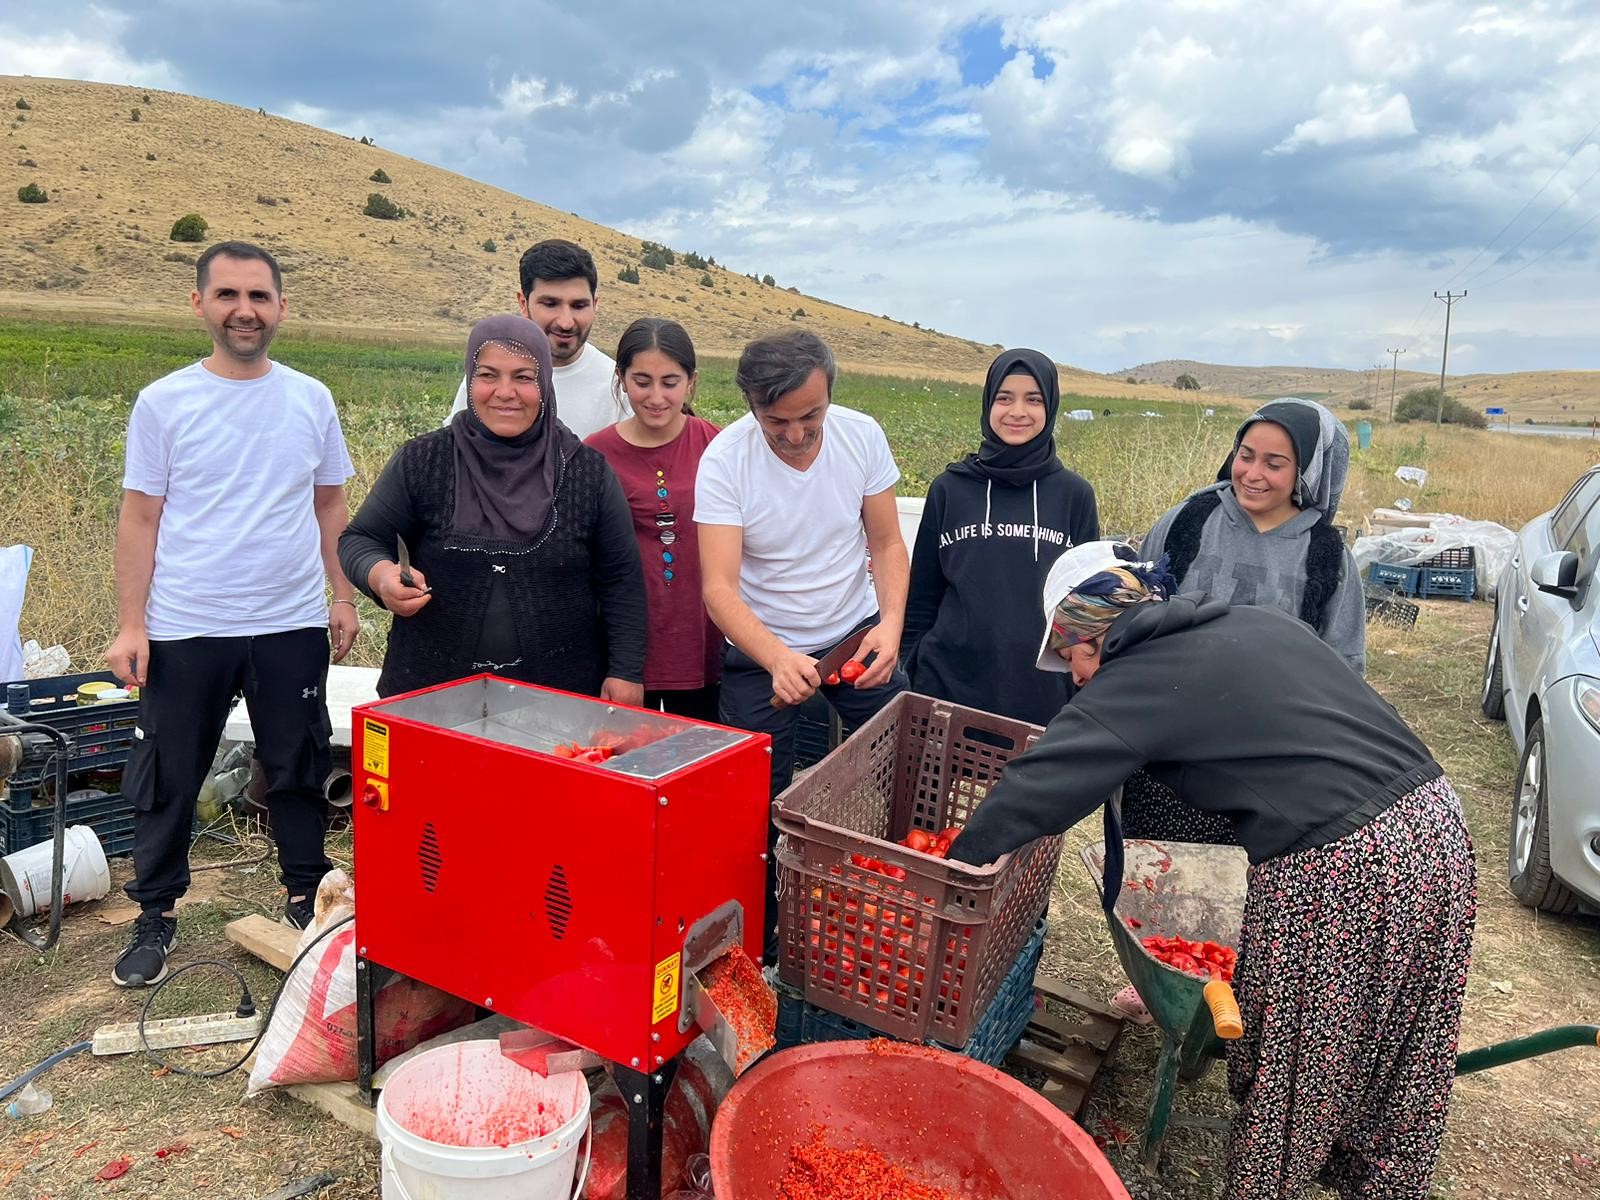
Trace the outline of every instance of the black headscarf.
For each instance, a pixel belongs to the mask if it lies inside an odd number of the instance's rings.
[[[1058,376],[1055,365],[1048,356],[1032,349],[1010,349],[1002,352],[990,366],[984,387],[981,417],[982,442],[978,452],[949,465],[949,470],[958,475],[1022,486],[1064,469],[1056,454],[1054,430],[1060,403]],[[1026,373],[1034,378],[1043,394],[1046,412],[1044,428],[1030,441],[1019,446],[1007,445],[990,426],[990,412],[1003,380],[1011,374]]]
[[[563,463],[581,446],[578,438],[558,421],[550,351],[546,336],[534,322],[517,315],[499,315],[480,320],[471,330],[466,355],[469,406],[451,422],[456,472],[453,532],[497,540],[521,540],[539,536],[551,518]],[[470,398],[479,352],[491,341],[536,362],[541,400],[540,412],[530,429],[511,439],[492,433],[477,414]]]

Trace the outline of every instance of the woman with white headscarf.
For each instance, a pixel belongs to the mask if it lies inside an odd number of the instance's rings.
[[[1098,541],[1069,550],[1055,563],[1046,585],[1039,669],[1071,672],[1079,689],[1032,748],[1012,761],[949,850],[950,859],[982,864],[1104,809],[1107,853],[1102,903],[1110,913],[1123,889],[1122,830],[1110,794],[1140,767],[1165,786],[1182,778],[1185,800],[1227,824],[1250,860],[1234,985],[1245,1036],[1228,1044],[1229,1087],[1240,1111],[1231,1126],[1226,1195],[1231,1200],[1297,1200],[1316,1182],[1346,1199],[1427,1200],[1448,1107],[1475,915],[1476,879],[1472,846],[1455,792],[1430,752],[1389,705],[1301,622],[1272,607],[1229,605],[1202,593],[1175,594],[1166,562],[1140,562],[1130,546]]]

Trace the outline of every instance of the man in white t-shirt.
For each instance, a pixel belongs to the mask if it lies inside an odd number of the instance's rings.
[[[723,723],[772,736],[771,795],[776,796],[792,779],[799,705],[819,690],[840,716],[848,735],[908,685],[897,659],[909,579],[909,558],[900,529],[893,488],[899,474],[882,428],[867,415],[830,403],[836,367],[828,346],[808,331],[795,331],[758,339],[743,350],[735,378],[751,410],[721,432],[704,451],[696,478],[695,520],[698,530],[704,598],[710,616],[727,637],[720,705]],[[824,680],[817,671],[817,660],[863,626],[871,628],[857,655],[868,667],[854,682]],[[768,930],[775,929],[775,907],[769,903]]]
[[[119,630],[106,656],[118,678],[141,689],[140,716],[121,786],[135,807],[133,880],[125,890],[142,908],[130,943],[111,973],[118,986],[145,986],[163,978],[177,928],[175,905],[190,884],[188,853],[198,792],[211,766],[234,694],[242,691],[248,701],[282,879],[289,892],[284,921],[300,928],[310,923],[315,888],[331,865],[324,854],[326,808],[321,786],[329,772],[329,721],[325,698],[330,649],[335,663],[349,654],[359,630],[353,588],[338,569],[337,541],[349,518],[343,484],[353,474],[332,397],[323,383],[270,360],[267,351],[286,310],[279,266],[267,251],[246,243],[224,241],[201,254],[191,304],[214,338],[210,356],[157,380],[140,393],[130,417],[115,558]]]
[[[597,310],[597,271],[591,253],[575,243],[552,238],[532,246],[524,253],[519,263],[520,287],[517,296],[518,311],[544,330],[550,343],[553,367],[552,380],[559,404],[560,421],[583,440],[633,413],[619,389],[614,387],[615,361],[588,341]],[[445,424],[467,408],[467,383],[463,379]]]

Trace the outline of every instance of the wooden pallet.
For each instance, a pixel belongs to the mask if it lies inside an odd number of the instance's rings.
[[[1055,1106],[1075,1118],[1081,1113],[1097,1072],[1112,1051],[1122,1031],[1124,1019],[1104,1003],[1059,980],[1039,975],[1033,983],[1036,997],[1073,1009],[1071,1016],[1060,1016],[1038,1005],[1019,1045],[1006,1059],[1007,1066],[1030,1068],[1047,1076],[1039,1092]]]

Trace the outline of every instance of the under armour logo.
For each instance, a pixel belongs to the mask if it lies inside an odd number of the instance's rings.
[[[505,565],[493,564],[492,568],[494,572],[503,574],[507,571]]]
[[[316,698],[319,693],[318,687],[311,687],[302,690],[302,699]]]

